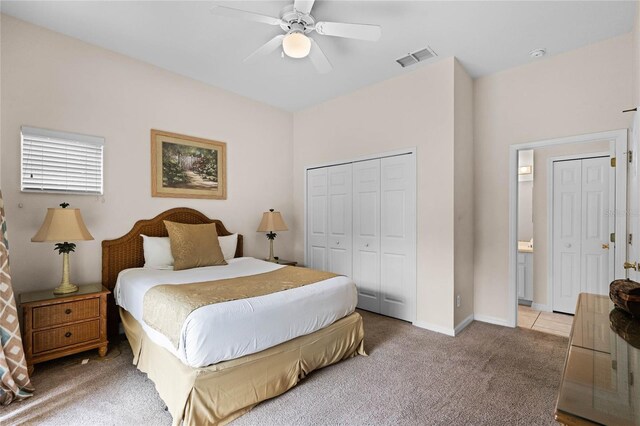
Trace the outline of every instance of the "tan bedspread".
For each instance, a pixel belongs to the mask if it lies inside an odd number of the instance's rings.
[[[143,301],[143,319],[146,324],[168,337],[177,349],[183,324],[190,313],[203,306],[246,298],[256,297],[300,287],[336,277],[333,273],[298,267],[287,266],[271,272],[235,278],[180,285],[167,284],[155,286],[146,292]]]

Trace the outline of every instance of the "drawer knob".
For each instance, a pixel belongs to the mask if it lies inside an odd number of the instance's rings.
[[[72,336],[72,333],[70,332],[66,332],[65,334],[65,338],[66,337],[68,338]]]
[[[68,309],[65,310],[65,314],[69,315],[70,313],[71,315],[72,310],[68,308]]]

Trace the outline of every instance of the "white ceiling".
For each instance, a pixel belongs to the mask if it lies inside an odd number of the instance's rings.
[[[384,34],[379,42],[358,41],[312,34],[334,66],[333,72],[319,75],[307,59],[281,58],[277,52],[253,65],[243,64],[242,59],[281,31],[278,27],[214,16],[208,12],[213,2],[168,1],[140,2],[50,1],[1,1],[0,6],[3,13],[147,62],[172,71],[290,111],[298,110],[371,84],[411,71],[424,63],[403,69],[394,60],[429,44],[440,57],[456,56],[474,78],[533,61],[527,54],[534,48],[544,47],[553,55],[631,31],[636,5],[635,1],[456,1],[442,2],[420,1],[317,1],[311,13],[317,20],[379,24]],[[275,16],[291,1],[225,1],[218,4]]]

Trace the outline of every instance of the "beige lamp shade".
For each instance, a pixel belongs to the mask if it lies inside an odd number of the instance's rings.
[[[280,212],[275,211],[271,208],[270,211],[264,213],[260,224],[257,231],[258,232],[288,231],[288,229],[286,225]]]
[[[83,220],[79,209],[71,208],[49,208],[43,224],[37,233],[31,240],[33,242],[63,242],[92,240],[94,239],[88,230]]]

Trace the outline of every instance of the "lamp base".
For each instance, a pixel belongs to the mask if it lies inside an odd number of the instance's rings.
[[[72,293],[78,291],[78,287],[76,285],[68,283],[63,283],[58,287],[54,289],[53,293],[56,294],[65,294]]]
[[[274,238],[275,240],[275,235],[276,234],[270,233],[274,235],[271,237],[270,238],[268,233],[267,235],[269,239],[270,245],[269,257],[265,260],[269,262],[277,263],[278,259],[278,257],[274,256],[273,246]]]
[[[69,252],[65,252],[63,255],[63,271],[62,280],[60,286],[54,289],[54,294],[65,294],[72,293],[78,291],[78,287],[75,285],[70,283],[69,274]]]

